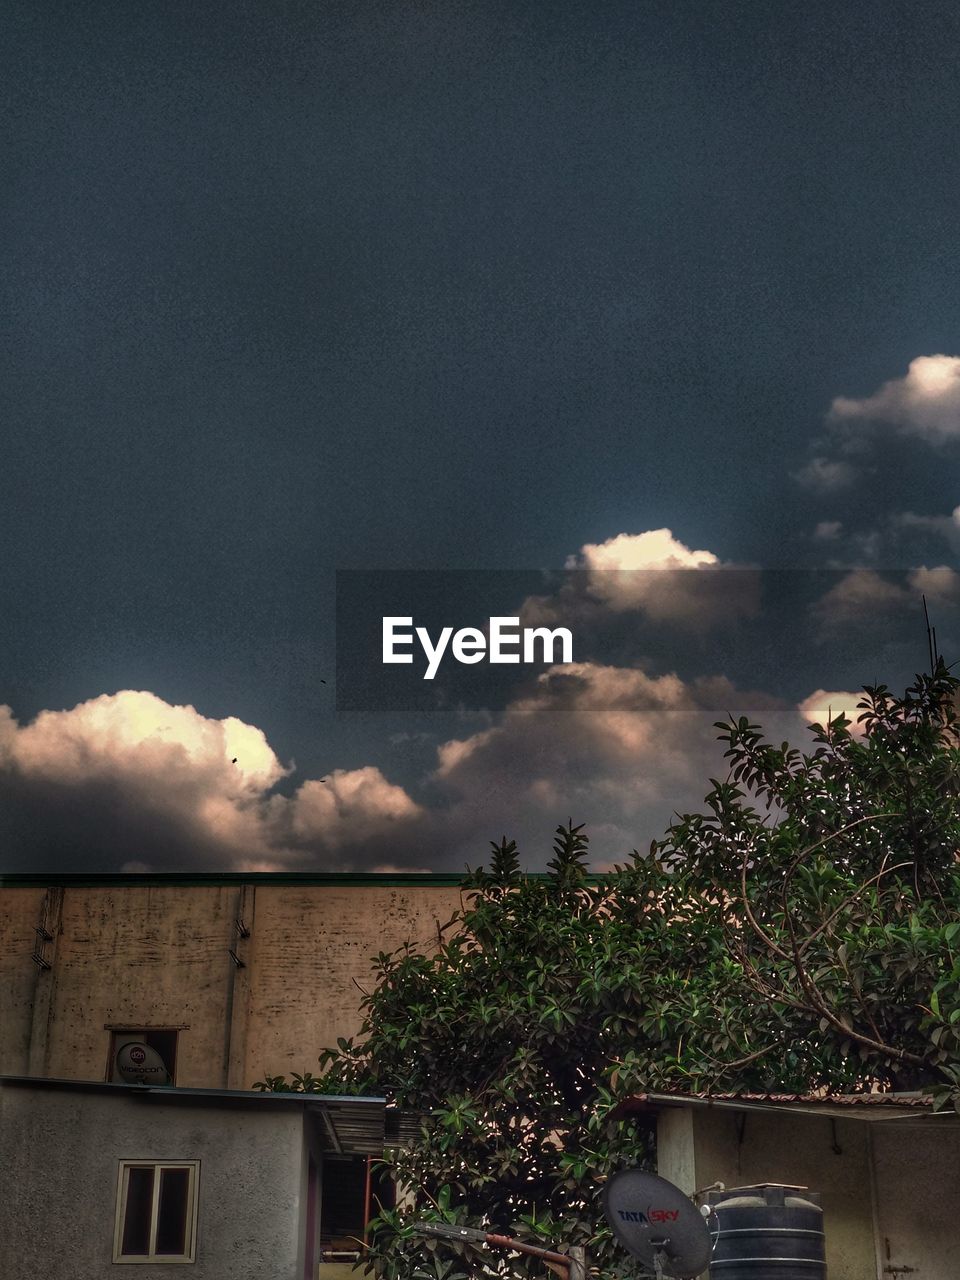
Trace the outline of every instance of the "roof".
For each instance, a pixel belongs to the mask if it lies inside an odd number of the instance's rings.
[[[162,1086],[6,1075],[0,1077],[0,1087],[28,1088],[99,1093],[145,1104],[171,1102],[187,1105],[204,1105],[227,1108],[240,1106],[269,1109],[296,1107],[315,1114],[320,1123],[328,1148],[337,1154],[383,1155],[387,1114],[386,1100],[382,1097],[350,1097],[324,1094]]]
[[[904,1092],[839,1094],[833,1095],[815,1094],[742,1092],[690,1093],[652,1091],[624,1098],[612,1112],[614,1117],[655,1112],[668,1107],[715,1108],[742,1111],[770,1111],[809,1115],[876,1121],[935,1119],[939,1122],[957,1122],[960,1118],[952,1108],[935,1113],[933,1096],[922,1092]]]

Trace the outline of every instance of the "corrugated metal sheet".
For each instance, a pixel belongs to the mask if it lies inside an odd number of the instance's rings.
[[[328,1138],[329,1148],[337,1153],[378,1156],[383,1155],[385,1136],[385,1106],[381,1100],[375,1100],[377,1105],[372,1105],[369,1099],[330,1098],[319,1095],[300,1095],[307,1108],[321,1112],[322,1127]]]
[[[929,1117],[939,1122],[957,1122],[960,1118],[952,1108],[934,1113],[932,1095],[918,1092],[843,1094],[805,1094],[748,1092],[682,1093],[652,1091],[632,1096],[621,1101],[612,1113],[615,1117],[654,1111],[664,1107],[681,1106],[712,1107],[741,1110],[772,1110],[819,1116],[844,1116],[855,1119],[883,1121],[909,1118],[914,1120]]]

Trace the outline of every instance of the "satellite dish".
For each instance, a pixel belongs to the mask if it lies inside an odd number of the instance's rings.
[[[705,1220],[700,1211],[680,1189],[665,1179],[638,1169],[620,1171],[607,1182],[603,1196],[603,1212],[618,1241],[652,1273],[684,1280],[692,1280],[705,1270],[711,1257],[711,1237]]]
[[[121,1047],[116,1056],[116,1066],[123,1080],[129,1083],[164,1085],[170,1082],[168,1070],[159,1053],[148,1045],[138,1042],[128,1042]]]

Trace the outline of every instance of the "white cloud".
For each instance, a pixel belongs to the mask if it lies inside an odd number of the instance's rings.
[[[334,770],[324,782],[313,780],[304,782],[291,801],[291,827],[298,841],[309,846],[319,840],[328,848],[338,848],[382,836],[384,828],[392,824],[408,822],[423,815],[420,808],[401,787],[389,782],[377,767],[366,766],[352,771]]]
[[[192,707],[174,707],[152,694],[127,691],[91,700],[65,712],[44,712],[31,723],[20,727],[6,707],[0,713],[0,807],[21,813],[20,829],[34,837],[49,869],[172,870],[193,867],[265,872],[299,869],[423,869],[424,864],[460,867],[486,858],[489,839],[504,832],[519,840],[526,865],[542,866],[555,824],[569,816],[587,823],[597,860],[622,859],[663,832],[674,810],[699,809],[711,776],[724,776],[714,721],[757,709],[770,736],[778,741],[798,731],[794,713],[772,697],[742,691],[722,676],[684,681],[677,674],[651,675],[639,669],[583,662],[546,670],[490,723],[439,746],[434,772],[424,781],[433,806],[426,809],[374,766],[331,770],[325,780],[308,779],[295,788],[261,730],[237,720],[207,718]],[[927,570],[938,590],[947,586],[940,570]],[[816,692],[835,705],[847,695]]]
[[[873,395],[861,399],[838,397],[832,402],[829,417],[835,423],[873,422],[890,424],[905,434],[918,436],[935,445],[960,438],[960,357],[938,354],[930,356],[919,356],[911,362],[906,376],[885,382]]]
[[[701,568],[720,563],[715,553],[704,550],[694,551],[675,539],[670,529],[663,528],[636,534],[621,533],[600,544],[585,544],[577,556],[569,556],[566,565],[567,569],[584,568],[599,570],[617,570]]]
[[[33,722],[9,734],[6,752],[7,760],[25,775],[73,783],[121,775],[148,788],[179,779],[203,777],[212,791],[237,798],[270,788],[287,773],[268,744],[262,731],[232,717],[220,721],[202,716],[191,706],[172,706],[150,692],[128,690],[95,698],[66,711],[42,711]]]
[[[318,861],[322,863],[370,855],[423,815],[419,806],[377,769],[335,770],[326,781],[306,780],[289,796],[276,793],[276,784],[290,773],[273,752],[262,730],[231,716],[221,720],[204,716],[193,707],[171,705],[151,692],[127,690],[94,698],[67,711],[43,711],[29,724],[18,726],[9,707],[0,707],[0,794],[26,815],[49,844],[64,843],[90,857],[134,869],[205,862],[223,866],[278,869]]]
[[[553,596],[529,597],[521,610],[527,625],[542,625],[577,618],[601,623],[603,614],[642,612],[653,621],[697,626],[756,612],[758,587],[756,570],[721,562],[715,552],[691,549],[676,538],[668,527],[634,534],[621,533],[601,543],[583,545],[578,553],[568,557],[564,568],[573,575]]]

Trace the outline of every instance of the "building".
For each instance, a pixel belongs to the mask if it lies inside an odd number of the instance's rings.
[[[363,994],[373,986],[373,956],[411,942],[428,951],[460,903],[460,875],[203,874],[183,876],[117,875],[5,876],[0,884],[0,1074],[96,1081],[115,1079],[116,1052],[129,1040],[147,1044],[164,1058],[171,1082],[184,1087],[247,1089],[264,1077],[316,1070],[319,1051],[358,1031]]]
[[[344,1163],[382,1155],[385,1137],[385,1100],[84,1082],[5,1078],[0,1089],[0,1276],[42,1274],[53,1280],[97,1280],[116,1275],[116,1264],[150,1263],[152,1276],[179,1275],[179,1266],[189,1262],[196,1280],[314,1280],[321,1257],[323,1210],[338,1204],[337,1186]],[[320,1269],[329,1280],[356,1273],[336,1264]]]
[[[388,1201],[392,1189],[372,1160],[382,1155],[388,1112],[382,1100],[254,1093],[250,1087],[266,1077],[318,1070],[318,1053],[359,1029],[363,992],[373,989],[375,955],[410,942],[429,951],[460,902],[461,877],[438,875],[228,875],[6,876],[0,884],[0,1276],[41,1269],[57,1280],[115,1275],[116,1264],[150,1261],[153,1274],[178,1275],[184,1262],[208,1280],[317,1280],[346,1280],[377,1198]],[[157,1064],[153,1085],[124,1084],[124,1053]]]
[[[658,1172],[690,1195],[719,1182],[730,1188],[768,1183],[804,1186],[821,1194],[829,1280],[894,1280],[914,1275],[940,1280],[960,1275],[960,1225],[952,1207],[960,1202],[960,1116],[952,1109],[934,1113],[931,1098],[916,1094],[854,1095],[829,1098],[755,1094],[700,1096],[648,1092],[619,1104],[622,1113],[651,1114],[656,1118]]]
[[[127,1243],[139,1247],[160,1233],[161,1182],[170,1179],[190,1246],[199,1275],[304,1280],[339,1280],[336,1258],[355,1253],[371,1208],[372,1155],[380,1153],[391,1114],[380,1099],[356,1100],[363,1123],[352,1131],[335,1098],[250,1093],[252,1084],[266,1077],[316,1069],[319,1051],[358,1030],[363,994],[373,986],[375,954],[409,943],[429,952],[461,903],[462,877],[449,875],[270,875],[7,877],[0,887],[0,1057],[4,1185],[0,1192],[0,1275],[19,1274],[28,1260],[45,1266],[66,1241],[75,1264],[52,1271],[53,1278],[101,1275],[122,1247],[131,1188],[142,1213]],[[750,1095],[705,1097],[649,1092],[621,1105],[657,1119],[659,1171],[689,1194],[721,1181],[728,1187],[773,1183],[805,1186],[821,1194],[830,1280],[882,1280],[915,1275],[940,1280],[960,1274],[960,1223],[949,1210],[960,1198],[960,1116],[933,1112],[930,1099],[913,1094],[833,1098]],[[157,1088],[118,1084],[118,1056],[131,1044],[158,1055],[167,1083]]]

